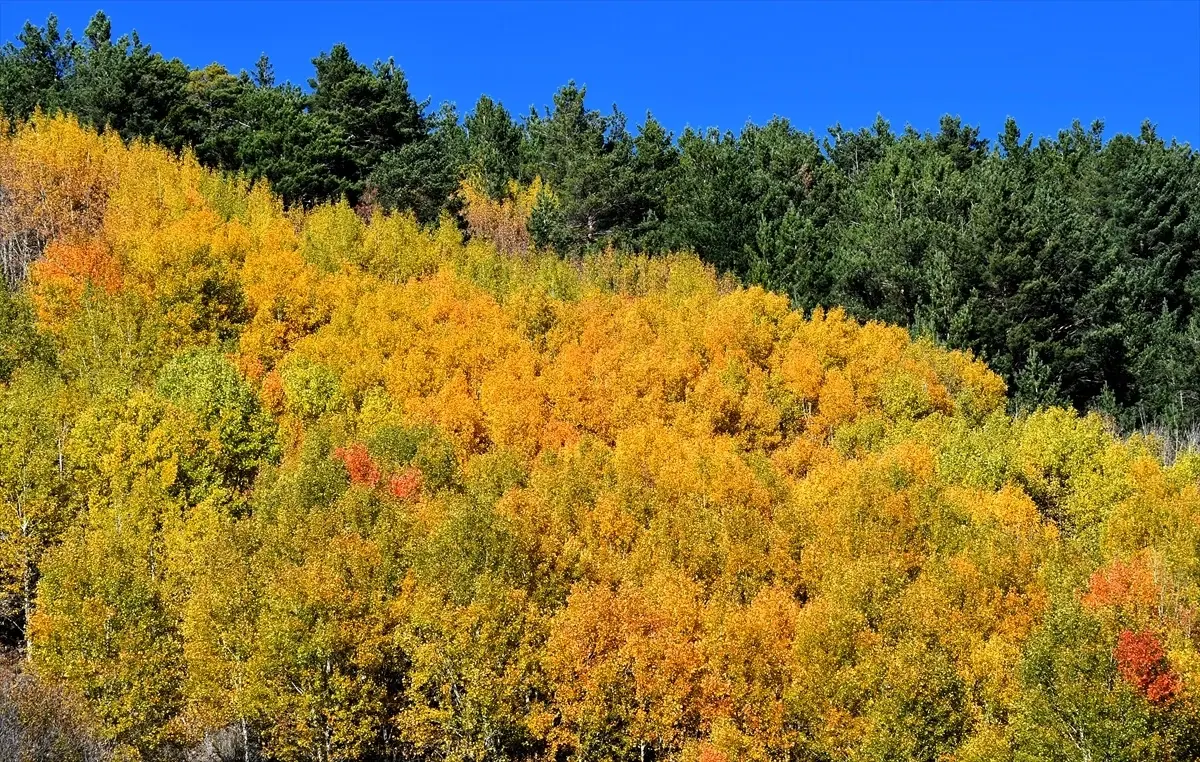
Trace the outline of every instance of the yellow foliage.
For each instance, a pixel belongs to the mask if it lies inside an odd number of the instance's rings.
[[[1143,442],[1115,439],[1100,420],[1057,408],[1009,419],[1001,380],[975,359],[831,308],[804,318],[776,293],[737,286],[689,254],[647,257],[604,252],[572,263],[530,249],[526,221],[546,189],[539,180],[496,202],[471,178],[462,187],[471,241],[448,219],[426,231],[410,215],[377,213],[366,222],[344,203],[288,212],[266,187],[215,176],[189,158],[91,133],[67,118],[38,116],[0,140],[1,236],[33,231],[47,242],[29,283],[43,329],[68,353],[140,357],[148,376],[183,348],[209,345],[229,354],[270,420],[283,457],[258,469],[255,486],[188,492],[238,451],[193,416],[169,417],[134,372],[108,408],[80,393],[61,477],[81,516],[50,555],[33,632],[40,668],[94,695],[111,739],[145,749],[235,722],[260,723],[274,759],[339,759],[373,752],[444,758],[500,758],[493,741],[504,733],[526,758],[783,759],[1001,759],[1012,742],[1007,724],[1030,700],[1017,667],[1052,607],[1073,599],[1110,640],[1132,625],[1158,631],[1189,691],[1199,673],[1194,619],[1200,600],[1200,459],[1163,465]],[[950,718],[953,740],[927,746],[913,729],[930,716]],[[116,314],[112,349],[96,325]],[[131,720],[138,701],[156,709]]]
[[[133,153],[124,149],[119,136],[114,133],[97,134],[93,131],[81,128],[72,117],[46,117],[39,112],[30,119],[17,125],[15,133],[0,142],[0,186],[3,190],[4,203],[0,205],[0,238],[31,230],[47,241],[55,238],[72,239],[93,233],[103,220],[111,192],[117,181],[133,167]]]
[[[527,186],[520,185],[515,181],[510,181],[507,198],[498,200],[491,198],[486,191],[485,182],[481,176],[475,175],[464,180],[460,188],[460,195],[463,201],[465,218],[472,235],[481,237],[491,242],[499,252],[509,254],[523,253],[531,248],[531,241],[528,229],[528,222],[535,206],[543,195],[553,198],[548,188],[538,176]]]

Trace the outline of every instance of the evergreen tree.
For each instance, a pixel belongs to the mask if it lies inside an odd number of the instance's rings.
[[[10,118],[28,118],[38,106],[49,113],[63,106],[65,84],[73,75],[76,62],[76,44],[68,30],[64,39],[59,33],[57,17],[50,15],[43,29],[27,21],[17,39],[19,46],[9,40],[0,51],[0,105]]]
[[[510,181],[533,179],[521,177],[521,150],[525,134],[502,105],[483,94],[478,100],[472,112],[465,117],[463,126],[466,136],[466,165],[470,171],[480,173],[486,184],[486,190],[496,200],[506,197]]]
[[[993,146],[958,118],[946,116],[935,131],[895,130],[880,116],[868,129],[831,128],[822,140],[778,118],[734,132],[686,130],[677,139],[649,114],[633,135],[617,107],[605,115],[586,104],[586,90],[571,83],[556,92],[550,107],[518,121],[500,104],[483,95],[461,122],[452,108],[428,114],[394,61],[361,64],[340,44],[315,58],[310,94],[290,83],[279,84],[265,54],[250,72],[232,73],[216,63],[195,70],[155,52],[133,33],[114,37],[111,19],[97,12],[78,41],[51,16],[43,27],[29,24],[0,50],[0,106],[13,128],[36,110],[71,112],[85,124],[194,153],[202,164],[268,181],[288,205],[308,207],[345,198],[364,215],[377,208],[410,211],[425,225],[449,212],[464,229],[503,231],[508,251],[540,245],[569,255],[608,247],[644,252],[693,251],[713,267],[786,295],[797,308],[842,306],[857,319],[893,322],[952,347],[972,350],[1001,374],[1019,399],[1060,400],[1083,410],[1101,406],[1128,429],[1162,423],[1182,430],[1200,422],[1195,335],[1200,313],[1200,163],[1192,146],[1164,143],[1148,123],[1139,134],[1105,137],[1100,123],[1034,141],[1009,120]],[[0,244],[6,279],[18,286],[47,241],[45,225],[16,229],[9,211],[42,190],[10,186],[0,177]]]
[[[426,224],[436,222],[440,214],[456,212],[456,193],[462,178],[462,169],[467,163],[468,142],[466,133],[460,125],[453,107],[447,105],[429,121],[431,131],[423,139],[411,142],[398,150],[385,154],[368,177],[367,188],[373,192],[374,200],[388,208],[413,211],[418,220]]]
[[[333,171],[342,181],[353,203],[364,186],[365,178],[380,162],[385,155],[424,138],[428,129],[424,112],[425,103],[419,103],[410,95],[406,76],[393,61],[376,62],[372,69],[353,60],[346,46],[339,44],[314,59],[315,75],[309,82],[312,92],[309,102],[310,113],[318,121],[329,125],[331,133],[344,143],[344,162],[333,167]]]

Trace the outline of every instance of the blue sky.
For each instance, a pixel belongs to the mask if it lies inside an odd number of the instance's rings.
[[[234,71],[252,66],[262,51],[270,55],[279,78],[302,83],[311,75],[311,58],[340,40],[362,61],[393,56],[407,73],[415,95],[470,108],[481,93],[487,93],[518,114],[548,103],[554,91],[571,78],[587,86],[590,104],[605,111],[616,102],[635,125],[649,111],[676,133],[686,125],[738,130],[748,120],[762,122],[777,114],[819,134],[836,121],[847,127],[868,126],[880,112],[896,127],[934,128],[941,114],[955,114],[994,137],[1010,114],[1026,133],[1051,134],[1077,120],[1104,119],[1108,133],[1136,132],[1143,118],[1156,122],[1160,134],[1200,146],[1200,0],[1160,2],[798,3],[404,3],[60,2],[0,2],[0,35],[11,41],[27,18],[41,24],[51,12],[79,35],[93,11],[102,8],[113,18],[114,35],[134,29],[156,50],[194,66],[218,61]]]

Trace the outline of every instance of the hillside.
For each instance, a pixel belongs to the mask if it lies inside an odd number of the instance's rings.
[[[1002,379],[977,360],[880,323],[859,324],[840,311],[793,312],[786,298],[722,278],[692,255],[501,253],[480,235],[467,241],[451,219],[427,231],[409,214],[358,213],[345,203],[288,209],[265,187],[222,176],[162,149],[81,128],[73,119],[37,116],[0,138],[3,246],[36,248],[24,286],[4,296],[0,342],[0,579],[7,645],[23,650],[36,683],[6,692],[18,728],[77,722],[49,758],[173,759],[205,745],[270,760],[559,759],[616,760],[1176,760],[1200,758],[1200,566],[1200,455],[1184,454],[1164,465],[1155,441],[1114,437],[1100,418],[1054,407],[1010,418]]]
[[[251,72],[234,72],[216,63],[198,69],[164,57],[135,34],[114,34],[113,20],[99,12],[77,38],[51,18],[0,47],[0,110],[13,120],[65,111],[98,130],[109,126],[127,140],[152,140],[177,152],[191,150],[203,166],[267,180],[291,207],[347,200],[353,206],[413,212],[424,225],[463,213],[459,184],[472,176],[495,202],[508,202],[538,179],[548,191],[535,197],[527,236],[572,256],[611,248],[642,253],[690,251],[719,271],[787,296],[796,310],[840,307],[857,320],[883,320],[981,358],[1007,382],[1013,412],[1059,404],[1112,416],[1123,431],[1200,432],[1200,161],[1194,147],[1164,140],[1149,121],[1135,134],[1107,134],[1101,122],[1066,124],[1056,135],[1031,135],[1012,118],[997,135],[986,135],[961,117],[946,115],[937,129],[924,133],[883,119],[813,134],[781,117],[734,132],[700,128],[673,135],[652,115],[600,112],[575,82],[545,95],[546,107],[520,114],[484,95],[467,111],[416,100],[401,66],[390,60],[367,65],[340,44],[316,55],[308,83],[279,83],[265,56]],[[932,121],[938,114],[907,114]]]

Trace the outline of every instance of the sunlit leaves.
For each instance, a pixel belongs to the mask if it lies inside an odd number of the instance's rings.
[[[427,230],[406,214],[361,214],[344,204],[287,212],[265,187],[225,180],[151,146],[120,147],[60,119],[35,118],[0,149],[18,189],[72,176],[68,164],[36,165],[47,131],[90,148],[72,160],[118,168],[80,179],[94,216],[57,222],[65,207],[51,195],[17,227],[49,236],[15,314],[0,412],[0,565],[5,637],[17,644],[27,629],[35,669],[86,697],[107,739],[133,758],[152,758],[220,731],[281,762],[419,758],[688,760],[857,759],[931,760],[1187,758],[1196,712],[1200,460],[1186,454],[1165,466],[1152,440],[1114,438],[1100,417],[1053,409],[1006,417],[1003,382],[980,362],[887,325],[855,322],[837,308],[798,315],[780,295],[732,284],[689,255],[641,257],[605,252],[570,262],[528,247],[529,187],[497,202],[474,180],[465,187],[471,240],[447,220]]]

